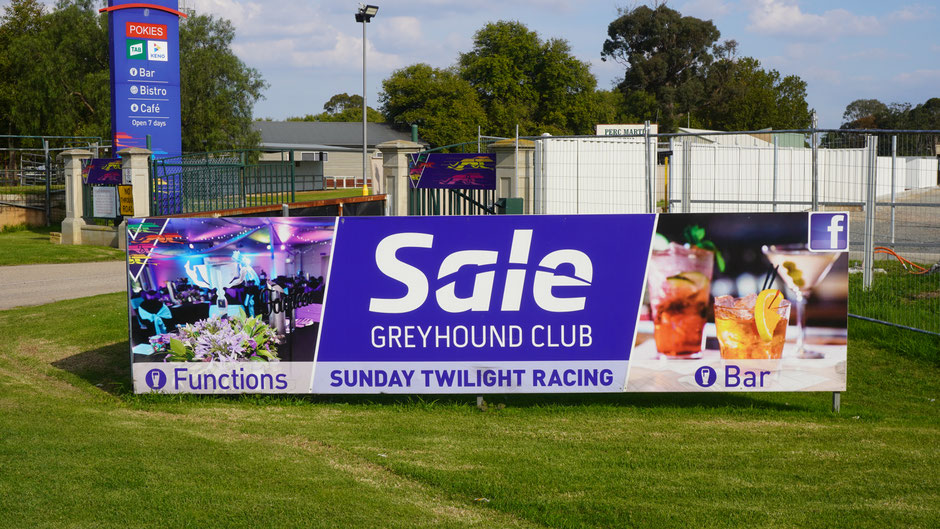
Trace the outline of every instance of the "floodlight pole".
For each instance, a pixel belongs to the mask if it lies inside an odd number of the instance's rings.
[[[362,23],[363,39],[363,78],[362,101],[362,145],[363,184],[362,193],[363,196],[368,195],[368,177],[370,172],[368,168],[367,133],[367,118],[366,79],[367,57],[366,24],[370,22],[378,10],[378,6],[360,4],[359,10],[356,14],[356,21]]]

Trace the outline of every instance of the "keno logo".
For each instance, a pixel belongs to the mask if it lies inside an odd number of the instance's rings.
[[[518,229],[513,231],[508,260],[509,264],[502,290],[501,312],[520,311],[525,283],[531,279],[533,299],[538,307],[549,312],[572,312],[584,310],[586,296],[556,297],[553,293],[553,287],[589,287],[593,278],[593,263],[586,253],[573,249],[560,249],[550,252],[539,260],[534,273],[530,274],[529,265],[533,229]],[[427,302],[430,290],[428,276],[420,269],[399,259],[396,254],[403,248],[433,248],[434,234],[408,232],[386,236],[376,245],[375,262],[382,274],[407,286],[405,296],[398,298],[370,298],[369,311],[377,313],[400,314],[416,310]],[[457,297],[455,278],[436,289],[435,298],[440,309],[450,313],[490,310],[495,285],[496,269],[501,252],[493,250],[468,249],[454,252],[443,258],[437,270],[437,280],[446,280],[464,267],[476,267],[472,291],[469,297]],[[574,271],[570,276],[557,273],[560,267]]]
[[[126,36],[129,37],[151,39],[167,39],[167,26],[162,24],[154,24],[134,22],[126,22]]]
[[[168,61],[167,43],[163,41],[155,41],[151,40],[147,41],[148,47],[148,60],[155,61]]]

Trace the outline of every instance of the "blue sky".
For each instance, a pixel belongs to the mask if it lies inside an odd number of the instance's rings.
[[[685,14],[714,21],[723,39],[737,39],[739,54],[758,58],[764,67],[799,76],[808,83],[808,103],[818,111],[821,127],[838,127],[846,104],[858,98],[876,98],[886,102],[921,103],[930,97],[940,97],[940,41],[937,34],[939,8],[930,2],[755,0],[670,0],[667,5]],[[255,108],[256,117],[283,118],[322,111],[323,104],[332,94],[362,92],[362,26],[353,19],[359,2],[343,0],[181,0],[182,5],[232,20],[238,33],[233,47],[244,62],[260,71],[270,86]],[[396,69],[422,61],[441,68],[454,64],[459,53],[471,49],[473,34],[489,21],[519,20],[542,37],[567,39],[575,56],[589,63],[601,89],[613,87],[624,68],[613,61],[601,62],[600,53],[609,23],[617,17],[617,9],[643,3],[632,0],[371,0],[381,8],[368,29],[368,103],[375,107],[382,80]]]

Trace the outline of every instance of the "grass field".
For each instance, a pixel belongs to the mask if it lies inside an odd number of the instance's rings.
[[[850,313],[908,326],[940,334],[940,274],[914,274],[903,268],[901,264],[895,260],[885,261],[880,260],[875,262],[874,268],[881,271],[873,274],[871,290],[862,290],[862,273],[851,274],[849,280],[850,290],[849,309]],[[940,356],[927,351],[920,351],[926,359],[933,359],[940,362]],[[927,263],[922,266],[928,270],[931,264]]]
[[[338,198],[357,197],[362,195],[362,188],[356,189],[341,189],[318,191],[305,191],[296,193],[296,201],[300,202],[320,200],[326,200]]]
[[[124,259],[124,251],[113,248],[100,246],[66,245],[54,244],[50,242],[50,232],[61,230],[58,226],[50,227],[32,227],[19,226],[0,230],[0,266],[32,264],[91,262]]]
[[[940,521],[940,411],[940,369],[934,362],[874,344],[874,337],[897,331],[850,320],[848,385],[840,415],[830,412],[830,394],[640,394],[585,396],[487,396],[490,411],[477,410],[473,397],[260,397],[136,396],[129,393],[125,296],[114,294],[0,312],[0,527],[821,527],[936,527]],[[918,335],[904,345],[938,352],[940,340]]]

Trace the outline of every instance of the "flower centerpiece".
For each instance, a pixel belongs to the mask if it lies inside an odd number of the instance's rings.
[[[273,328],[263,322],[260,315],[251,318],[240,316],[235,317],[215,316],[179,327],[176,332],[152,337],[150,341],[155,353],[167,354],[165,361],[172,362],[213,362],[278,361],[276,346],[279,340]]]

